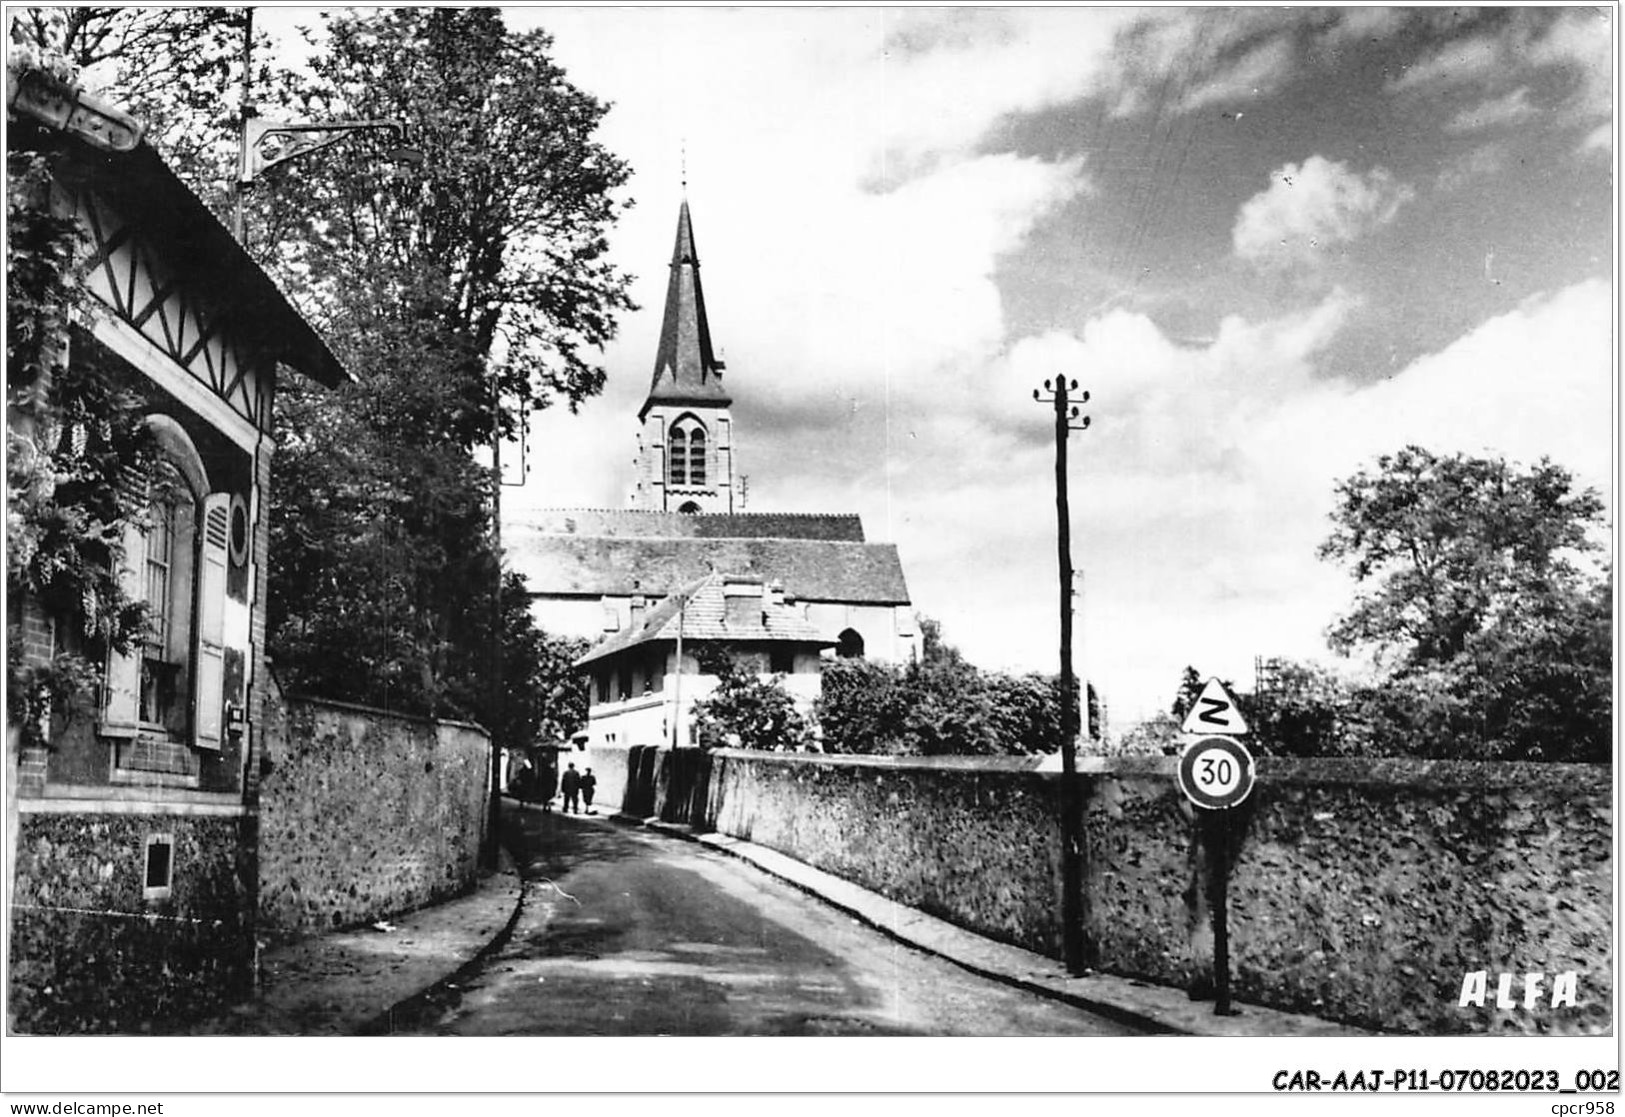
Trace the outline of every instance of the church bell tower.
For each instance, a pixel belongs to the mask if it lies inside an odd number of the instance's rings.
[[[639,412],[637,478],[631,501],[633,508],[657,511],[733,513],[735,482],[731,399],[722,385],[723,363],[715,358],[710,337],[687,199],[681,203],[661,330],[650,392]]]

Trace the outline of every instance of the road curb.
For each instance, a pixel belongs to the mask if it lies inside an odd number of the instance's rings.
[[[518,889],[514,905],[504,926],[470,958],[451,973],[413,994],[395,1003],[351,1033],[358,1036],[379,1036],[393,1034],[396,1016],[414,1016],[432,999],[451,985],[459,983],[471,976],[483,963],[507,944],[523,911],[528,894],[528,880],[516,870]]]
[[[1074,977],[1064,974],[1056,960],[976,934],[755,843],[714,832],[699,833],[686,825],[619,814],[605,817],[618,825],[641,828],[702,845],[743,861],[908,946],[944,960],[980,977],[1090,1011],[1154,1034],[1233,1038],[1300,1035],[1353,1037],[1383,1034],[1251,1004],[1238,1005],[1241,1015],[1223,1018],[1209,1016],[1208,1002],[1192,1001],[1185,990],[1108,974]],[[1149,1009],[1143,1002],[1146,998],[1167,1002]],[[1097,988],[1066,987],[1092,982]]]
[[[981,966],[955,954],[937,948],[876,916],[861,905],[842,901],[833,889],[819,886],[817,876],[831,876],[785,856],[802,871],[780,872],[768,860],[751,854],[763,847],[726,835],[696,832],[689,826],[617,813],[609,820],[628,827],[639,827],[711,848],[747,863],[883,933],[889,938],[947,961],[978,976],[1078,1007],[1157,1035],[1194,1035],[1157,1017],[1117,1003],[1057,989],[990,967]],[[876,901],[901,909],[901,905],[870,892]],[[842,881],[850,889],[867,892]]]

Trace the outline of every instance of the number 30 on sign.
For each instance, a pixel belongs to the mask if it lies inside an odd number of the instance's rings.
[[[1177,770],[1179,785],[1186,796],[1199,807],[1216,810],[1234,807],[1246,799],[1254,784],[1254,763],[1250,752],[1237,740],[1231,737],[1209,736],[1192,742],[1182,752]]]

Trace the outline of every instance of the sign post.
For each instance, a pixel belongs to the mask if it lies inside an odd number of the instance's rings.
[[[1213,922],[1215,1015],[1234,1015],[1230,997],[1228,918],[1228,880],[1230,869],[1231,810],[1246,799],[1254,784],[1254,760],[1245,746],[1233,735],[1249,732],[1234,699],[1215,677],[1208,682],[1181,726],[1186,733],[1206,733],[1187,744],[1181,754],[1176,774],[1182,792],[1197,807],[1206,845],[1212,852],[1209,899]]]

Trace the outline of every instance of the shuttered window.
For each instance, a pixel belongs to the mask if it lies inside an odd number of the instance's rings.
[[[196,673],[195,703],[192,742],[198,748],[219,749],[222,745],[225,697],[225,617],[231,496],[226,493],[215,493],[205,497],[203,513],[203,538],[199,549],[197,589],[197,639],[193,657]]]

